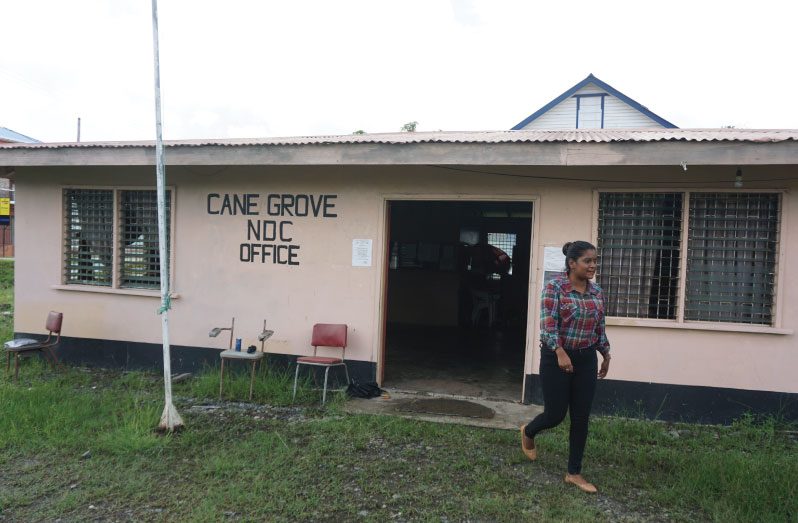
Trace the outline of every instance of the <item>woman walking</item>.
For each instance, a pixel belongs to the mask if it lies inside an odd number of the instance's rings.
[[[594,277],[597,263],[595,246],[585,241],[568,242],[562,247],[566,258],[566,273],[546,283],[541,302],[541,344],[540,377],[544,401],[544,411],[528,424],[521,427],[522,450],[529,459],[536,460],[537,452],[534,439],[540,431],[559,425],[570,410],[569,460],[564,482],[573,484],[585,492],[596,493],[596,487],[581,476],[582,460],[588,432],[589,417],[597,379],[607,376],[610,359],[610,346],[605,333],[604,298],[601,288],[590,280]],[[603,360],[599,370],[596,352],[600,352]]]

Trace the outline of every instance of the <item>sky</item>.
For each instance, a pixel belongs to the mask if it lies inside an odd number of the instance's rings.
[[[591,73],[679,127],[798,128],[798,58],[798,1],[759,0],[755,2],[702,0],[636,1],[370,0],[364,1],[258,0],[158,0],[164,139],[229,138],[396,132],[407,122],[418,121],[417,131],[507,130]],[[3,50],[0,54],[0,125],[43,141],[75,141],[80,116],[82,141],[147,140],[155,138],[151,0],[0,0]]]

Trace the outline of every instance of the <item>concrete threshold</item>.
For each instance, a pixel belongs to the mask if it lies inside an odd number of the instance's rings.
[[[543,411],[542,405],[525,405],[514,401],[478,398],[437,393],[386,389],[386,393],[381,397],[369,399],[354,398],[349,400],[344,407],[345,411],[352,414],[388,415],[431,422],[456,424],[479,427],[512,430],[517,430],[521,425],[526,423]],[[411,402],[430,398],[466,401],[491,409],[495,414],[490,418],[471,417],[445,414],[435,414],[400,410]]]

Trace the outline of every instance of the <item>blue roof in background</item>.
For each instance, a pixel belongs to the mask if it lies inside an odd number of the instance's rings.
[[[644,106],[630,98],[594,76],[590,75],[531,115],[510,129],[513,130],[519,130],[538,118],[560,103],[576,93],[578,90],[591,83],[639,111],[664,127],[674,129],[679,127],[657,115]]]
[[[4,127],[0,127],[0,141],[7,141],[21,143],[41,143],[40,141],[22,134],[16,132],[10,129]]]

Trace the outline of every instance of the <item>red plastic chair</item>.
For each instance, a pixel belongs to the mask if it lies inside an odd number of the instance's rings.
[[[45,328],[48,332],[48,337],[44,340],[40,340],[29,338],[20,338],[8,341],[3,345],[7,354],[7,374],[10,370],[11,355],[14,355],[15,360],[14,379],[18,380],[19,360],[22,355],[35,352],[39,352],[45,355],[51,361],[54,371],[58,362],[57,358],[53,350],[60,342],[63,314],[59,312],[50,311],[47,318]],[[52,338],[55,333],[55,339]]]
[[[296,361],[296,366],[295,379],[293,389],[293,400],[296,396],[297,384],[300,367],[302,365],[325,367],[324,386],[322,400],[323,405],[326,401],[326,396],[329,370],[333,367],[343,366],[346,374],[347,385],[350,381],[348,371],[345,361],[345,352],[347,341],[347,325],[343,324],[314,324],[311,345],[313,346],[314,352],[313,356],[306,356],[298,357]],[[341,348],[341,358],[317,356],[317,351],[318,347]]]

